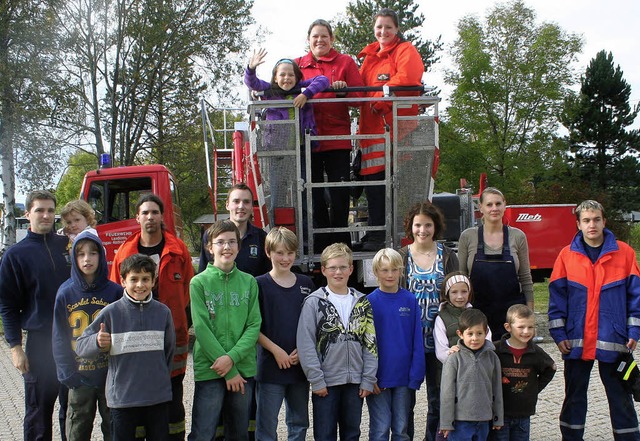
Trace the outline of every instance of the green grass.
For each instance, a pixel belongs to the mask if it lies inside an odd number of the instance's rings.
[[[546,314],[548,310],[549,295],[548,288],[548,279],[545,279],[545,282],[538,283],[534,283],[533,287],[534,293],[534,307],[536,312]]]

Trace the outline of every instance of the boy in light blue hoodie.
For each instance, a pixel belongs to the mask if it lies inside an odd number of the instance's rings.
[[[69,441],[90,439],[96,411],[96,404],[102,418],[101,428],[105,439],[110,439],[110,417],[105,398],[105,384],[108,362],[108,353],[102,351],[96,359],[79,358],[74,352],[76,340],[105,306],[119,299],[122,295],[122,287],[109,280],[107,262],[103,245],[100,238],[87,230],[78,235],[71,248],[72,262],[71,277],[61,285],[57,293],[54,310],[53,335],[53,353],[56,364],[58,380],[69,388],[69,394],[66,427],[66,434]]]

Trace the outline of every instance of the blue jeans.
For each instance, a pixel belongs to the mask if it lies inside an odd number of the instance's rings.
[[[388,441],[391,432],[391,440],[406,441],[410,440],[407,432],[409,420],[409,415],[412,398],[412,390],[407,387],[384,388],[378,396],[372,394],[366,397],[370,416],[369,437],[369,441]]]
[[[449,432],[447,441],[486,441],[489,433],[491,422],[489,421],[455,421],[455,430]]]
[[[193,403],[191,432],[188,437],[188,441],[211,441],[215,436],[221,413],[224,423],[224,432],[225,440],[230,441],[238,440],[243,441],[248,441],[249,410],[254,383],[254,378],[246,378],[247,382],[244,386],[245,393],[226,391],[226,381],[222,379],[195,382],[194,398]]]
[[[260,382],[256,382],[257,393],[256,438],[261,441],[277,441],[278,415],[284,399],[286,406],[286,419],[289,441],[304,441],[309,424],[308,406],[309,396],[309,383],[305,381],[292,384],[279,384]]]
[[[587,409],[587,395],[590,373],[595,361],[574,360],[564,360],[565,397],[560,416],[560,430],[564,441],[583,440]],[[606,363],[598,361],[600,379],[604,386],[608,401],[610,418],[613,430],[613,439],[617,441],[640,440],[640,433],[638,429],[638,420],[630,392],[626,390],[622,383],[615,375],[615,369],[618,363]]]
[[[337,440],[337,430],[339,425],[340,441],[357,441],[360,437],[360,427],[363,401],[359,396],[359,390],[360,386],[357,384],[347,384],[343,385],[328,387],[328,395],[325,397],[320,397],[312,394],[314,430],[314,441],[333,441]]]
[[[514,418],[510,418],[504,417],[504,425],[502,429],[498,430],[491,430],[489,440],[494,441],[529,441],[530,437],[530,417]]]

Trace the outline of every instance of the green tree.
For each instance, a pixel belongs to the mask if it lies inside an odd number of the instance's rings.
[[[349,3],[346,8],[346,13],[338,17],[335,27],[336,46],[341,52],[354,55],[358,55],[363,48],[374,40],[373,29],[373,17],[381,8],[392,8],[398,15],[400,31],[407,39],[412,42],[421,55],[426,69],[439,60],[435,53],[443,48],[440,37],[434,42],[421,38],[425,16],[421,13],[417,12],[418,6],[413,0],[357,0]]]
[[[491,9],[483,22],[473,16],[464,17],[458,24],[458,37],[451,48],[455,69],[446,73],[446,81],[454,87],[448,112],[448,122],[458,144],[468,149],[481,152],[482,162],[477,166],[488,173],[491,184],[499,186],[508,193],[518,194],[534,182],[538,173],[542,172],[554,158],[553,137],[558,125],[558,115],[574,78],[571,66],[583,44],[577,35],[568,34],[554,23],[537,24],[535,12],[519,0],[504,4],[500,4]],[[457,145],[449,146],[444,139],[441,145],[444,157]]]
[[[84,0],[67,4],[63,14],[67,38],[64,43],[70,58],[63,75],[67,88],[56,122],[65,130],[74,134],[72,143],[82,143],[87,152],[111,153],[116,164],[129,165],[146,161],[152,153],[161,161],[182,144],[177,127],[182,127],[192,117],[199,95],[214,93],[224,97],[229,95],[226,78],[240,75],[241,67],[236,54],[247,46],[245,29],[253,22],[250,12],[253,1],[235,0],[136,0],[132,2],[121,0]]]
[[[624,79],[620,66],[615,66],[612,53],[602,50],[592,59],[581,80],[581,88],[579,94],[566,98],[562,121],[569,131],[569,143],[577,172],[587,182],[590,190],[609,194],[613,210],[628,210],[637,208],[640,198],[640,164],[636,156],[640,148],[640,134],[638,130],[629,130],[639,112],[638,106],[632,109],[629,100],[631,93],[631,87]]]
[[[67,167],[58,184],[55,192],[59,209],[69,201],[77,199],[79,196],[84,176],[88,171],[96,169],[98,164],[96,156],[87,152],[79,151],[70,156],[67,162]]]
[[[60,6],[57,0],[32,1],[28,0],[0,1],[0,163],[2,174],[2,193],[5,206],[2,224],[4,241],[2,245],[6,247],[15,243],[15,204],[16,176],[22,178],[23,190],[28,191],[36,187],[49,188],[60,164],[60,150],[57,133],[50,128],[51,109],[56,105],[51,99],[52,88],[55,84],[51,82],[51,72],[56,72],[58,59],[55,55],[55,44],[58,27],[55,11]]]

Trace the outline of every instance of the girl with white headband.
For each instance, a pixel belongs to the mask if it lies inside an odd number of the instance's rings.
[[[435,320],[434,329],[434,335],[436,355],[439,361],[444,363],[450,354],[459,350],[457,343],[459,338],[456,332],[458,325],[459,318],[463,311],[472,307],[473,295],[473,290],[469,278],[462,272],[457,271],[448,274],[444,279],[441,290],[441,302],[438,315]],[[491,341],[491,331],[489,330],[486,339]]]

